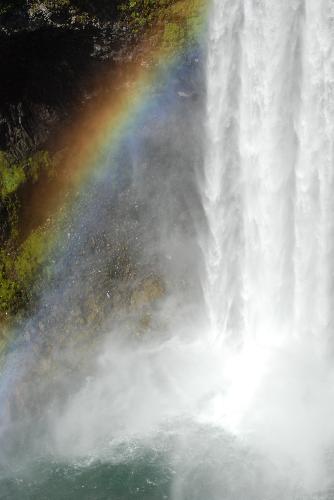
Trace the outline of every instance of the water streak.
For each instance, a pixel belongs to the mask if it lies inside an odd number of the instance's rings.
[[[222,400],[225,421],[254,435],[257,442],[303,461],[306,471],[313,472],[325,449],[333,445],[334,430],[328,417],[333,408],[333,372],[331,359],[334,303],[334,4],[329,0],[213,0],[209,33],[207,75],[207,142],[202,196],[208,229],[202,243],[205,266],[203,286],[209,324],[209,340],[222,349],[222,366],[229,376],[228,388]]]
[[[208,222],[208,237],[203,245],[206,269],[204,288],[213,338],[226,339],[242,331],[242,337],[276,346],[291,336],[318,335],[325,331],[329,335],[333,321],[333,259],[334,227],[333,208],[334,100],[333,3],[327,0],[279,2],[275,0],[245,1],[217,0],[213,3],[207,69],[207,146],[203,200]]]

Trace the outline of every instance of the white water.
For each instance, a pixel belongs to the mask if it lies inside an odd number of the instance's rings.
[[[222,363],[230,376],[228,390],[222,401],[225,422],[240,432],[252,435],[260,447],[303,463],[304,471],[314,474],[328,447],[333,446],[334,428],[332,422],[334,383],[331,354],[333,345],[334,286],[334,4],[331,0],[214,0],[210,24],[207,72],[207,147],[203,193],[203,201],[208,223],[208,235],[202,242],[205,264],[203,285],[209,320],[209,341],[222,350]]]
[[[295,482],[303,489],[324,490],[330,482],[326,458],[334,446],[334,361],[332,357],[332,334],[334,307],[334,188],[333,183],[334,161],[334,4],[329,0],[214,0],[209,30],[207,73],[207,139],[204,182],[200,186],[208,229],[200,241],[204,257],[203,286],[209,326],[203,326],[202,318],[191,318],[170,298],[172,305],[162,304],[159,314],[169,325],[176,337],[160,345],[118,346],[112,338],[103,347],[96,371],[52,420],[52,432],[59,454],[74,460],[78,457],[107,457],[115,444],[141,438],[154,448],[156,435],[164,444],[159,432],[167,426],[178,434],[186,451],[181,460],[195,475],[208,465],[212,470],[206,493],[208,499],[235,498],[298,498],[289,488],[266,493],[261,482],[264,475],[271,485],[282,474],[284,485]],[[261,454],[266,464],[250,493],[243,469],[251,472],[250,463],[245,465],[243,446]],[[226,432],[233,435],[231,450],[224,442]],[[231,493],[223,493],[227,476],[232,485]],[[200,332],[194,342],[188,332],[193,329]],[[181,492],[171,498],[196,498]],[[196,423],[194,433],[188,431],[189,421]],[[186,485],[193,484],[186,474]]]
[[[333,287],[334,199],[333,195],[334,87],[334,4],[329,0],[285,0],[240,1],[215,0],[211,24],[208,63],[208,145],[204,198],[210,233],[205,253],[207,276],[205,291],[213,328],[219,336],[233,335],[238,326],[248,338],[275,344],[286,337],[312,335],[324,338],[333,325]]]

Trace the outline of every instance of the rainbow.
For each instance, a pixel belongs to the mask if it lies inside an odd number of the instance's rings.
[[[118,77],[113,74],[96,78],[99,85],[103,79],[103,87],[114,89],[103,102],[94,109],[90,108],[78,115],[70,129],[63,132],[64,142],[72,144],[67,154],[57,169],[57,181],[53,186],[43,187],[44,193],[38,192],[35,212],[42,211],[53,215],[63,202],[64,194],[72,190],[80,192],[94,175],[100,175],[102,170],[110,167],[104,160],[107,154],[116,153],[125,135],[136,126],[140,118],[144,116],[152,101],[152,93],[156,87],[167,82],[169,77],[189,46],[189,39],[198,41],[203,34],[205,29],[209,0],[177,0],[178,7],[177,11],[179,22],[186,22],[188,18],[197,18],[202,21],[194,25],[184,40],[177,42],[176,46],[166,42],[159,29],[152,29],[143,38],[140,48],[136,51],[140,56],[140,60],[130,64],[126,73]],[[34,217],[34,205],[29,210],[29,217]],[[153,39],[156,47],[151,47]],[[45,201],[41,203],[41,194]]]
[[[71,145],[61,163],[57,168],[57,180],[38,189],[32,199],[29,208],[29,217],[38,220],[46,220],[50,217],[60,221],[65,211],[71,210],[71,192],[82,192],[93,179],[103,174],[105,170],[110,168],[110,163],[105,161],[107,155],[116,155],[124,138],[143,118],[152,104],[152,94],[158,86],[168,84],[168,80],[189,47],[189,40],[179,43],[176,48],[171,44],[166,44],[158,29],[153,29],[144,36],[138,51],[141,55],[140,62],[131,63],[127,72],[120,77],[105,75],[96,79],[99,84],[103,78],[103,87],[113,89],[100,105],[93,109],[89,106],[74,119],[71,129],[63,131],[63,136],[60,140],[60,150],[62,142]],[[0,381],[0,418],[3,412],[15,381],[19,379],[28,360],[33,356],[27,342],[19,338],[21,334],[10,327],[4,334],[0,343],[1,370]],[[186,22],[190,17],[202,20],[189,32],[190,38],[199,42],[205,31],[209,0],[178,0],[178,20]],[[62,235],[54,231],[54,224],[50,229],[50,241],[49,252],[52,252]],[[155,47],[152,47],[152,38],[155,42]],[[149,65],[143,62],[149,60]]]

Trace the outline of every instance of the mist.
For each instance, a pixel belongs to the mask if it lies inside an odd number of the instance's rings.
[[[128,131],[118,150],[109,152],[105,166],[79,195],[65,221],[61,242],[55,251],[53,278],[44,285],[35,312],[20,328],[4,369],[7,377],[1,388],[3,398],[11,396],[2,416],[0,461],[10,488],[19,488],[12,477],[20,477],[33,496],[51,487],[59,473],[65,493],[81,487],[85,498],[107,498],[93,491],[102,481],[112,498],[264,500],[333,498],[334,397],[332,252],[333,248],[333,81],[332,19],[330,2],[295,1],[290,3],[214,0],[205,47],[198,47],[179,61],[167,81],[152,92],[152,105]]]

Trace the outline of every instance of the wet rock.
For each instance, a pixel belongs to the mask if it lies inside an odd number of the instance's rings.
[[[162,281],[157,277],[149,277],[141,282],[138,288],[133,291],[131,298],[131,307],[137,308],[141,308],[150,304],[151,304],[164,296],[165,292],[165,287]]]

